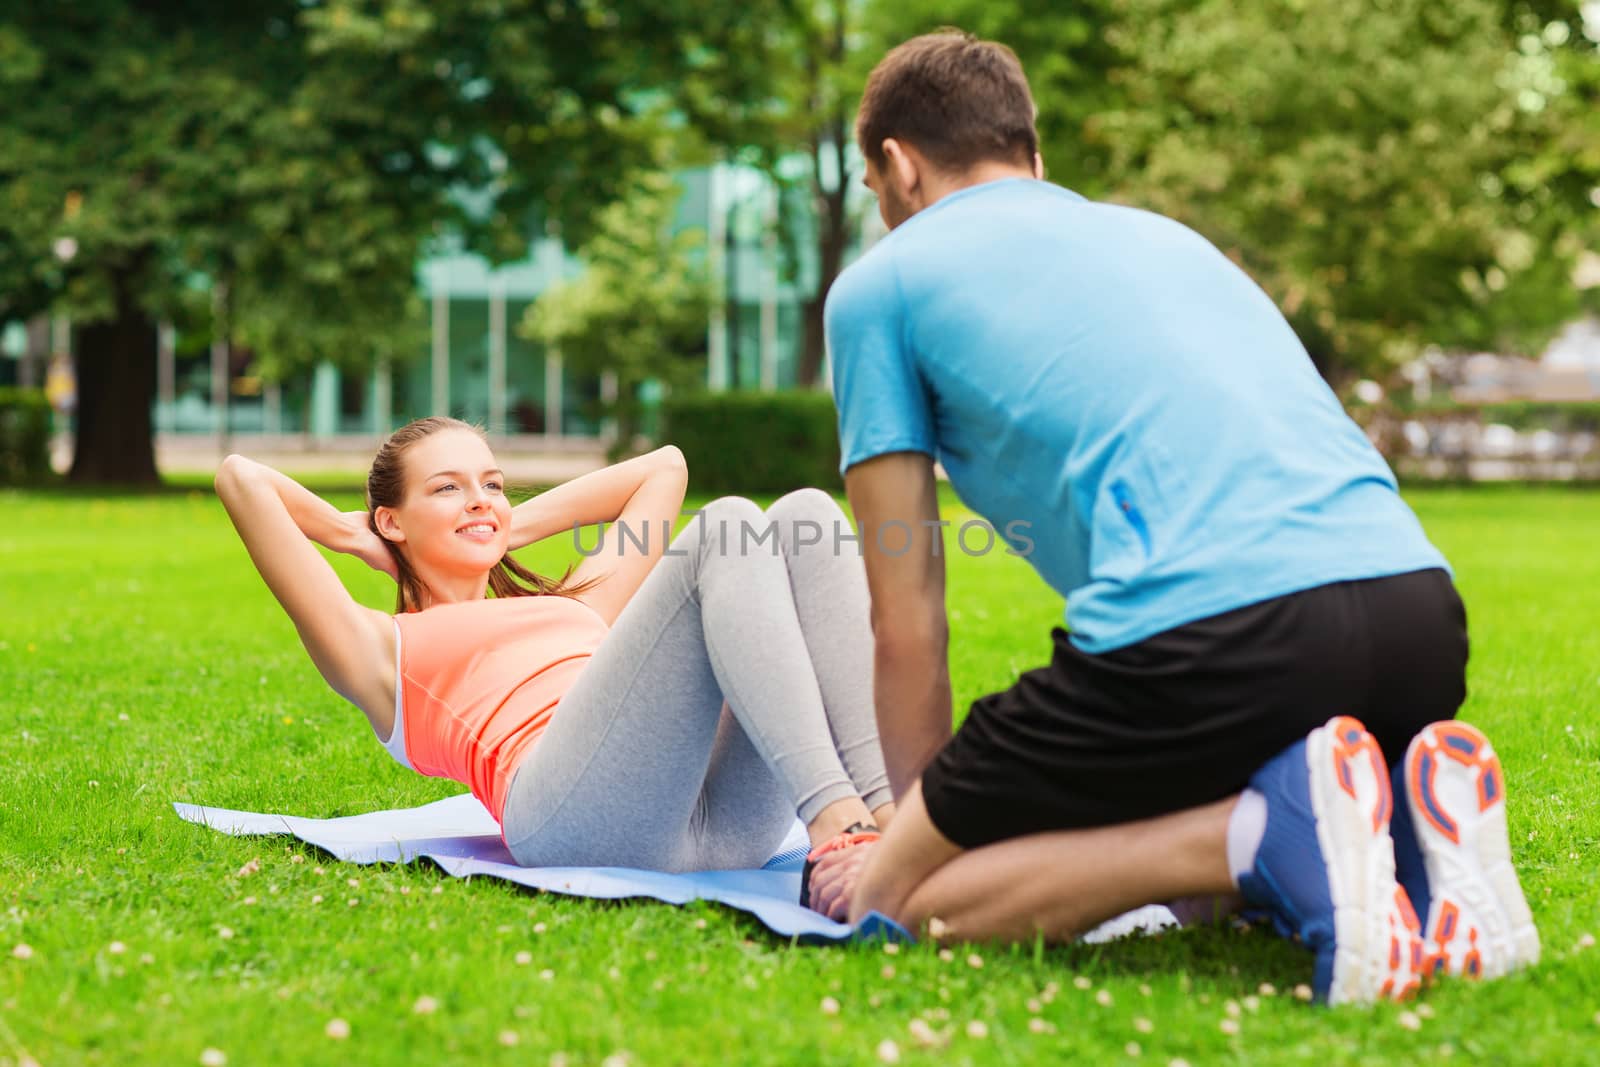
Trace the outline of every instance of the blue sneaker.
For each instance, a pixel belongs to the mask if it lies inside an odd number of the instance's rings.
[[[1396,882],[1394,853],[1389,827],[1392,804],[1389,775],[1379,746],[1359,720],[1341,715],[1267,762],[1249,782],[1266,800],[1268,818],[1252,870],[1240,878],[1240,890],[1248,902],[1266,910],[1281,933],[1297,939],[1316,954],[1313,989],[1316,1000],[1333,1005],[1406,998],[1418,987],[1423,952],[1417,919],[1405,890]]]
[[[1392,826],[1398,876],[1423,921],[1423,975],[1493,978],[1536,963],[1541,952],[1538,934],[1511,860],[1506,824],[1504,779],[1498,758],[1484,733],[1465,723],[1444,720],[1424,728],[1410,743],[1404,760],[1392,770],[1393,791],[1399,799]]]

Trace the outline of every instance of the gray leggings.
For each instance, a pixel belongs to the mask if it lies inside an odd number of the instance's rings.
[[[512,856],[523,866],[613,865],[669,871],[755,867],[768,860],[798,816],[807,823],[828,803],[859,796],[873,809],[891,798],[876,730],[872,690],[873,645],[864,567],[854,545],[835,540],[851,531],[834,499],[819,490],[802,490],[784,497],[764,513],[748,499],[716,499],[680,533],[623,612],[513,777],[501,823]]]

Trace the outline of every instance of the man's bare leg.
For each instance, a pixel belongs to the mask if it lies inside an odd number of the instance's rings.
[[[1186,896],[1234,892],[1226,855],[1227,825],[1236,797],[1161,817],[1108,827],[1030,835],[966,852],[939,833],[926,812],[918,783],[904,796],[892,828],[861,864],[849,915],[854,922],[873,909],[921,932],[934,917],[942,921],[935,936],[955,940],[1030,940],[1040,933],[1052,940],[1070,940],[1108,919],[1139,906]],[[819,895],[832,887],[820,870],[814,880]]]

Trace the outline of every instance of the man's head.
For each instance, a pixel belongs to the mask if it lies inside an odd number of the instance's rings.
[[[869,75],[856,125],[857,140],[867,163],[866,184],[878,194],[884,221],[891,229],[953,189],[1007,175],[1042,177],[1035,120],[1036,110],[1020,61],[1008,47],[957,31],[943,31],[914,38],[892,49]]]

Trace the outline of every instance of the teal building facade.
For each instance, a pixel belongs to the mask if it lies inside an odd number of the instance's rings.
[[[444,412],[481,425],[494,437],[554,440],[605,436],[595,404],[616,386],[606,375],[579,375],[564,365],[560,354],[522,336],[519,326],[530,307],[554,285],[581,272],[582,264],[552,235],[531,240],[526,257],[498,268],[469,253],[437,255],[418,264],[417,284],[427,315],[426,343],[369,372],[349,373],[328,362],[273,383],[257,376],[252,354],[195,337],[188,345],[169,325],[161,329],[154,421],[159,435],[195,435],[373,439],[416,417]],[[702,230],[715,295],[707,326],[706,384],[712,389],[774,390],[794,385],[803,335],[802,307],[817,284],[811,209],[801,183],[791,183],[789,210],[779,213],[780,186],[752,168],[723,164],[678,173],[683,195],[675,226]],[[48,319],[7,328],[1,349],[16,361],[7,377],[27,383],[72,342],[69,322]],[[775,222],[781,216],[791,231],[790,262],[782,261]],[[860,195],[854,201],[875,237],[876,214]]]

